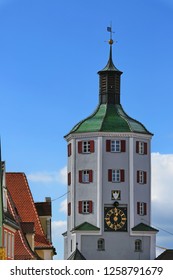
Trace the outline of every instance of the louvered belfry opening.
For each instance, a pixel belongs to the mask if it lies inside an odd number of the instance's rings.
[[[99,94],[99,98],[100,104],[107,104],[105,103],[112,104],[120,104],[120,74],[119,72],[107,71],[107,72],[105,71],[104,73],[100,73],[100,77]]]
[[[120,104],[120,79],[122,72],[117,69],[114,64],[112,58],[112,44],[110,44],[110,49],[109,58],[107,64],[102,70],[98,72],[99,76],[99,100],[100,104]]]

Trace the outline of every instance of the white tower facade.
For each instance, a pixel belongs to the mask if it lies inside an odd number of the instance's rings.
[[[117,259],[121,260],[126,259],[155,259],[155,242],[157,230],[151,227],[151,159],[150,145],[152,134],[139,122],[128,116],[124,111],[120,103],[120,77],[122,73],[114,65],[112,59],[112,40],[110,40],[110,53],[108,62],[104,69],[98,72],[100,81],[99,96],[99,104],[94,113],[90,116],[76,125],[66,137],[68,148],[68,207],[67,230],[64,234],[64,258],[73,260],[76,259],[104,259]]]

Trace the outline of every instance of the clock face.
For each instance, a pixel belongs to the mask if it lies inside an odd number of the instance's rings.
[[[114,207],[105,207],[105,219],[104,217],[105,225],[105,231],[127,231],[127,208],[125,207],[118,208]]]

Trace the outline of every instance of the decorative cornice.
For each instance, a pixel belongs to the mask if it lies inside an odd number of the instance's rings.
[[[152,135],[140,133],[129,132],[123,133],[125,132],[89,132],[85,133],[74,133],[68,134],[65,138],[67,141],[68,142],[73,139],[82,139],[98,137],[110,137],[127,138],[133,138],[144,139],[151,140],[152,136]]]

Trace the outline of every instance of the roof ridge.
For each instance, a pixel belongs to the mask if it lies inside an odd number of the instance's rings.
[[[108,108],[108,104],[107,103],[105,104],[99,104],[101,105],[99,106],[104,105],[106,106],[105,115],[103,119],[102,120],[100,128],[100,131],[102,131],[104,121],[107,114]]]
[[[119,112],[119,108],[117,109],[117,113],[119,115],[119,117],[122,117],[123,119],[128,125],[131,132],[133,131],[131,126],[130,126],[130,124],[127,119]],[[119,107],[121,106],[121,108],[124,114],[126,114],[121,105],[119,105]],[[117,105],[118,106],[118,105]]]
[[[17,172],[4,172],[7,174],[26,174],[24,172],[20,172],[16,171]]]

